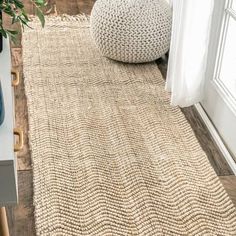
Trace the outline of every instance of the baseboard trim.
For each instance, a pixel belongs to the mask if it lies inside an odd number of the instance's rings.
[[[232,156],[226,147],[220,136],[209,118],[205,111],[201,105],[202,104],[196,104],[194,105],[200,116],[204,122],[217,145],[221,152],[224,157],[235,175],[236,175],[236,164]]]

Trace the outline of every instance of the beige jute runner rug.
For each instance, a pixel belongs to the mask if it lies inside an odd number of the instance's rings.
[[[37,235],[94,236],[119,236],[139,235],[143,236],[170,235],[236,235],[236,215],[234,207],[213,170],[180,109],[170,106],[169,95],[165,92],[163,78],[155,63],[136,65],[123,64],[101,57],[90,36],[89,20],[82,16],[72,17],[47,17],[46,26],[43,30],[37,22],[32,22],[33,29],[26,29],[23,38],[23,48],[25,87],[28,101],[30,142],[33,162],[34,200]]]

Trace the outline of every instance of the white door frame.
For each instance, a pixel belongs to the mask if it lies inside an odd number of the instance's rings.
[[[201,104],[196,104],[194,105],[198,113],[202,119],[211,135],[217,146],[224,157],[228,164],[235,176],[236,176],[236,164],[231,154],[228,150],[218,132],[212,122],[209,118],[207,114],[203,108]]]
[[[221,97],[226,103],[230,105],[230,107],[236,116],[236,104],[231,94],[225,88],[222,82],[218,77],[222,62],[223,53],[225,45],[227,31],[230,17],[234,18],[236,21],[236,12],[230,9],[226,9],[231,5],[233,0],[216,0],[215,3],[215,7],[214,12],[217,16],[213,15],[212,29],[210,42],[211,42],[209,49],[208,62],[206,77],[206,83],[212,83],[215,87],[215,88],[219,93]],[[222,10],[223,6],[228,14],[224,17]],[[213,77],[213,82],[212,80]]]
[[[218,74],[221,63],[222,57],[221,57],[225,42],[225,37],[229,20],[229,15],[234,15],[234,12],[227,11],[228,15],[225,17],[224,11],[221,10],[224,9],[232,3],[232,0],[215,0],[214,3],[213,18],[211,27],[210,42],[209,46],[207,67],[206,76],[206,88],[208,88],[209,97],[215,98],[217,97],[214,93],[218,92],[220,96],[219,101],[210,101],[213,103],[219,104],[223,107],[222,101],[229,105],[235,115],[236,113],[236,108],[235,104],[232,104],[232,99],[222,85],[221,87],[220,80],[215,79]],[[236,175],[236,164],[233,158],[229,152],[219,134],[213,124],[210,120],[203,108],[207,108],[207,102],[203,100],[202,105],[197,105],[196,107],[200,115],[204,121],[216,143],[220,149],[225,158],[235,175]],[[209,90],[210,86],[214,86],[215,90],[213,89]],[[208,112],[213,113],[215,111],[209,111],[209,105],[208,107]]]
[[[210,42],[208,52],[208,58],[206,76],[206,84],[211,83],[212,79],[216,73],[215,69],[217,61],[219,51],[217,50],[219,47],[220,42],[219,40],[222,33],[222,23],[223,19],[224,15],[222,11],[222,8],[224,8],[226,4],[227,0],[215,0],[213,14],[210,37]]]

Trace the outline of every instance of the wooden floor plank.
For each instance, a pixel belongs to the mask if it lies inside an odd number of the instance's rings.
[[[33,200],[33,188],[32,179],[33,177],[31,169],[30,171],[19,171],[18,174],[19,196],[19,203],[17,206],[13,207],[7,207],[8,221],[10,233],[11,236],[34,236],[36,235],[35,230],[34,213]]]
[[[27,13],[31,15],[34,14],[34,8],[31,0],[23,0],[22,2],[24,3],[25,9]]]
[[[96,0],[88,0],[80,1],[82,0],[77,0],[78,7],[79,11],[79,13],[83,13],[88,15],[90,14],[95,1]]]
[[[16,118],[16,122],[15,126],[20,128],[23,129],[24,135],[24,143],[23,150],[18,153],[17,164],[18,170],[29,170],[32,168],[31,165],[31,156],[28,139],[28,119],[27,100],[25,94],[23,75],[22,53],[22,48],[12,48],[11,51],[13,68],[16,69],[20,71],[20,82],[17,88],[16,87],[14,91],[15,93],[15,102]]]
[[[35,15],[35,8],[31,0],[23,0],[23,4],[24,2],[26,12],[30,15]],[[43,10],[43,11],[46,15],[47,12],[50,12],[50,9],[54,9],[53,8],[56,3],[56,0],[47,0],[47,2],[46,0],[47,4]],[[67,1],[69,2],[72,0]],[[64,1],[65,3],[65,0]]]
[[[195,107],[191,106],[191,107],[181,109],[192,128],[198,140],[200,145],[207,155],[208,159],[209,160],[217,175],[220,176],[233,175],[233,172],[217,146],[214,141],[211,135],[206,126],[202,120]]]
[[[58,14],[64,14],[75,15],[79,13],[79,10],[77,0],[72,0],[68,1],[62,0],[56,0],[56,9]]]

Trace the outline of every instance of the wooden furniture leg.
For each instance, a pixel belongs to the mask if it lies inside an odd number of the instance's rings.
[[[6,211],[5,207],[1,207],[0,210],[0,236],[9,236],[9,231],[7,219]]]

